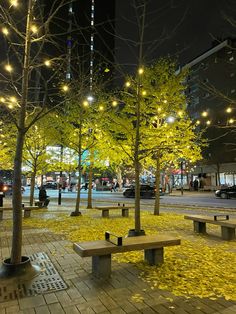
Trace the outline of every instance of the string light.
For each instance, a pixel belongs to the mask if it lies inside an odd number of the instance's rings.
[[[143,68],[140,68],[139,67],[138,72],[141,76],[144,72],[144,69]]]
[[[112,103],[112,106],[115,107],[116,107],[118,103],[116,103],[118,102],[114,100]]]
[[[208,114],[205,110],[203,113],[202,111],[202,116],[205,117],[209,116],[208,115]]]
[[[12,66],[10,64],[6,64],[8,65],[5,65],[5,70],[9,72],[12,72],[13,70]]]
[[[89,102],[88,101],[84,101],[83,104],[84,107],[88,107],[89,106]]]
[[[226,110],[227,113],[231,113],[232,112],[232,108],[230,107],[229,106]]]
[[[62,88],[63,91],[66,92],[70,89],[69,88],[67,85],[63,85]]]
[[[31,30],[34,34],[37,33],[38,29],[36,25],[32,25],[31,28]]]
[[[5,36],[9,35],[9,32],[7,28],[5,27],[2,28],[2,32]]]
[[[99,108],[100,111],[103,111],[104,110],[104,106],[100,105]]]
[[[208,119],[206,122],[207,125],[210,125],[211,123],[210,119],[209,121]]]
[[[50,60],[45,60],[44,62],[45,66],[50,67],[51,65],[51,64]]]
[[[234,123],[234,119],[230,118],[232,119],[228,119],[230,120],[228,121],[230,124]]]
[[[131,85],[132,84],[128,81],[125,83],[126,87],[130,87]]]
[[[18,4],[18,0],[10,0],[10,5],[14,7],[17,7],[19,3]]]

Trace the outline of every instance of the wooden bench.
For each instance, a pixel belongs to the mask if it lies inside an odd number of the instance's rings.
[[[168,235],[151,235],[149,236],[141,236],[124,238],[116,244],[117,243],[112,242],[107,239],[87,242],[75,243],[73,245],[73,250],[77,253],[82,257],[92,257],[92,273],[95,277],[100,278],[108,278],[111,273],[111,254],[140,250],[144,250],[144,257],[147,262],[151,265],[156,265],[164,262],[164,247],[169,246],[180,245],[180,239],[172,237]]]
[[[23,206],[22,209],[23,212],[24,210],[24,218],[27,218],[31,216],[31,210],[35,209],[39,209],[39,207],[37,206]],[[3,218],[3,212],[6,211],[11,211],[14,209],[11,207],[0,207],[0,220],[4,219]]]
[[[194,230],[195,232],[200,233],[206,233],[206,223],[213,224],[221,226],[221,235],[224,240],[230,240],[235,239],[235,237],[236,219],[231,219],[230,220],[229,215],[225,215],[219,214],[221,215],[207,216],[201,216],[197,215],[189,216],[184,216],[185,219],[193,220]]]
[[[125,206],[125,204],[121,205],[118,202],[118,205],[100,206],[96,206],[95,209],[103,211],[102,212],[102,217],[106,217],[105,218],[109,217],[109,212],[110,210],[114,210],[121,209],[122,218],[123,217],[128,217],[129,215],[129,209],[134,209],[134,206]]]

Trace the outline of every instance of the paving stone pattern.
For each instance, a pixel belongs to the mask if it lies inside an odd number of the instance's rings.
[[[149,314],[153,313],[166,314],[176,313],[177,314],[211,314],[215,313],[230,314],[236,314],[236,302],[227,301],[222,298],[213,301],[208,299],[176,297],[168,291],[158,290],[152,290],[150,286],[139,278],[139,271],[135,266],[127,264],[119,264],[112,261],[112,275],[110,279],[106,280],[102,280],[94,279],[91,275],[91,262],[90,258],[80,258],[72,249],[72,244],[61,236],[45,230],[41,230],[25,228],[23,238],[23,255],[29,255],[40,252],[45,252],[48,256],[68,287],[66,290],[57,291],[13,300],[0,303],[0,314],[20,313],[23,314],[44,314],[51,313],[55,314],[66,313],[72,314],[77,313],[89,314],[90,313],[111,313],[115,314],[130,313],[142,313]],[[10,252],[9,248],[11,239],[11,229],[4,227],[2,222],[0,222],[0,256],[2,260],[9,256]]]

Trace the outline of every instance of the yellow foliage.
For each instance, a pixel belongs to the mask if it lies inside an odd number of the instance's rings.
[[[217,241],[210,240],[208,236],[202,236],[193,233],[192,223],[184,219],[183,215],[171,214],[163,214],[159,216],[155,216],[151,213],[142,211],[141,215],[142,227],[147,234],[155,234],[166,232],[181,238],[181,245],[179,246],[165,248],[165,262],[159,266],[149,266],[143,260],[143,252],[137,251],[113,255],[113,260],[119,263],[134,263],[141,271],[141,277],[144,281],[149,283],[152,289],[161,289],[171,291],[174,295],[187,297],[196,296],[203,298],[204,296],[214,300],[219,297],[224,297],[228,300],[236,300],[236,241],[227,242],[220,239]],[[105,231],[110,231],[119,236],[125,236],[128,230],[133,228],[133,215],[127,218],[117,217],[119,212],[115,218],[106,218],[94,217],[98,212],[94,210],[89,210],[83,216],[77,217],[70,217],[64,214],[57,214],[54,216],[51,212],[46,218],[40,219],[33,218],[24,220],[24,225],[51,230],[56,233],[63,234],[69,241],[76,242],[103,239]],[[132,299],[138,302],[142,302],[142,297],[138,295],[134,295]],[[219,227],[215,226],[209,226],[210,231],[219,232]],[[113,211],[111,215],[116,215]]]

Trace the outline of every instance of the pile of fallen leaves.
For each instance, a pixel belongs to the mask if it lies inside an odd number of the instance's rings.
[[[134,263],[141,271],[141,278],[150,284],[152,289],[162,289],[170,291],[176,295],[181,296],[190,296],[207,297],[213,299],[220,297],[224,297],[228,300],[236,300],[236,241],[223,241],[220,237],[220,227],[214,226],[209,226],[208,230],[219,236],[217,237],[211,237],[198,235],[193,233],[192,221],[184,220],[183,215],[171,214],[163,214],[156,216],[148,212],[141,212],[142,227],[147,234],[167,233],[181,238],[181,245],[179,246],[165,248],[165,262],[160,266],[149,266],[143,260],[143,252],[137,251],[113,255],[113,260],[119,263]],[[119,236],[125,236],[128,230],[134,228],[134,219],[132,214],[129,218],[119,217],[120,211],[117,214],[115,218],[100,218],[95,210],[91,210],[79,217],[70,217],[64,214],[60,214],[52,217],[46,215],[45,218],[33,218],[24,220],[24,225],[36,228],[48,229],[56,233],[63,234],[69,241],[76,242],[103,239],[105,231],[109,231]]]

